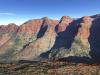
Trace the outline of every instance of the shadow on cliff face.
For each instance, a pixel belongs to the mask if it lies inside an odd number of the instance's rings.
[[[43,36],[47,30],[48,26],[49,25],[41,25],[40,29],[37,35],[37,39],[43,37]]]
[[[88,39],[90,44],[90,54],[91,58],[87,57],[71,56],[64,58],[58,60],[60,61],[64,61],[78,63],[100,63],[100,49],[99,51],[100,47],[100,37],[99,32],[100,34],[99,30],[100,32],[100,18],[95,20],[92,22],[92,24],[90,30],[90,35]],[[58,50],[63,47],[63,48],[68,49],[70,49],[74,40],[75,37],[77,33],[80,26],[79,24],[82,22],[82,19],[78,19],[78,20],[73,22],[68,26],[67,26],[65,31],[61,32],[59,32],[57,37],[56,38],[54,46],[50,49],[53,50],[57,49]],[[40,55],[40,57],[47,58],[48,60],[48,56],[50,52],[50,50],[48,51],[47,52]],[[56,33],[58,30],[59,25],[57,25],[55,29]]]
[[[71,48],[72,42],[73,44],[74,39],[78,32],[79,26],[80,28],[80,24],[82,20],[83,19],[80,19],[76,20],[71,23],[69,23],[71,24],[67,26],[65,31],[61,32],[59,32],[57,38],[56,36],[55,42],[53,46],[50,50],[46,52],[41,54],[40,57],[48,59],[49,58],[49,54],[51,51],[52,50],[56,50],[54,49],[60,50],[58,49],[63,48],[67,49]],[[57,33],[58,31],[58,29],[59,25],[56,25],[55,30]]]
[[[61,32],[58,32],[58,37],[57,35],[55,43],[51,50],[56,49],[62,48],[62,47],[66,49],[72,48],[71,47],[71,46],[78,31],[79,25],[81,21],[81,19],[77,19],[79,20],[74,21],[67,26],[65,31]],[[59,25],[58,24],[55,28],[56,33],[58,30]]]
[[[90,46],[91,52],[90,50],[90,55],[94,60],[96,62],[100,62],[100,18],[99,18],[95,20],[94,20],[92,25],[90,29],[90,35],[89,40]]]

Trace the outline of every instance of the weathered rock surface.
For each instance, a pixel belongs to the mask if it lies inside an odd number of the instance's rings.
[[[100,45],[99,41],[99,31],[100,25],[99,27],[100,21],[100,15],[95,15],[93,16],[85,16],[81,18],[77,19],[73,19],[68,16],[63,16],[60,21],[56,20],[52,20],[47,17],[42,18],[40,19],[36,19],[30,20],[24,23],[20,26],[18,26],[12,23],[6,26],[1,25],[0,28],[0,61],[9,61],[30,60],[34,60],[32,61],[38,60],[42,60],[41,55],[42,54],[44,53],[45,54],[50,51],[52,51],[51,53],[58,56],[58,57],[69,56],[79,55],[80,56],[87,56],[87,54],[91,53],[90,56],[92,53],[92,58],[94,56],[97,58],[99,55],[100,54],[99,51],[100,47],[98,46]],[[96,56],[95,56],[97,51],[98,53],[98,55]],[[63,49],[65,50],[62,50]],[[49,54],[48,55],[49,57]]]
[[[62,32],[66,30],[66,28],[72,21],[72,19],[68,16],[63,16],[60,21],[58,25],[58,32]]]
[[[12,38],[16,35],[18,28],[18,26],[12,23],[10,24],[6,25],[8,26],[2,26],[4,25],[0,26],[0,54],[4,53],[5,52],[6,52],[5,48],[6,50],[8,46],[5,45],[11,40],[12,40]],[[9,45],[10,45],[10,44],[9,43]]]
[[[17,60],[20,60],[18,59],[23,60],[37,60],[39,59],[35,59],[41,55],[39,54],[41,54],[51,49],[54,44],[55,40],[56,34],[54,30],[54,29],[51,28],[53,27],[49,28],[48,28],[43,37],[40,38],[36,40],[29,44],[29,46],[28,46],[21,51],[16,55]]]
[[[81,28],[80,26],[78,33],[78,36],[83,44],[86,45],[87,45],[89,36],[90,36],[90,28],[92,24],[92,20],[94,19],[90,18],[92,17],[87,16],[83,17],[83,21],[84,22],[80,23]]]

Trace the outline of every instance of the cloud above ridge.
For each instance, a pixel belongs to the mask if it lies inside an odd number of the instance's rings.
[[[13,13],[1,13],[0,11],[0,16],[4,15],[11,16],[16,14]]]

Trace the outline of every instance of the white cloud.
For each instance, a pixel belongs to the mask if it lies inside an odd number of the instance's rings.
[[[9,15],[7,16],[16,15],[13,13],[0,13],[0,15]]]

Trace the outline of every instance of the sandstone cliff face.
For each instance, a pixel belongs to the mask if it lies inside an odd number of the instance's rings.
[[[37,39],[33,41],[30,43],[29,44],[28,46],[27,46],[16,54],[15,58],[17,59],[15,60],[38,60],[35,58],[39,57],[39,55],[51,49],[54,44],[56,35],[56,32],[54,31],[54,27],[57,22],[56,21],[52,21],[50,20],[46,17],[41,19],[44,21],[43,22],[41,26],[40,25],[39,30],[36,36],[37,36]]]
[[[5,48],[3,48],[7,46],[6,45],[8,42],[9,41],[13,38],[11,37],[14,37],[15,36],[17,32],[18,26],[12,23],[10,24],[6,25],[8,26],[2,26],[4,25],[0,26],[0,54],[2,54],[2,52],[5,52]]]
[[[72,19],[68,16],[63,16],[60,21],[58,25],[58,32],[62,32],[66,30],[66,28],[72,21]]]
[[[91,50],[90,47],[89,41],[90,33],[90,27],[91,29],[93,19],[91,17],[87,16],[86,16],[82,18],[81,19],[81,20],[78,26],[79,26],[77,34],[74,39],[74,42],[72,44],[70,54],[73,56],[77,56],[75,55],[80,56],[85,56],[90,57],[90,54],[89,54]],[[68,56],[68,55],[67,54],[67,56]]]
[[[56,48],[55,48],[54,47],[55,51],[51,50],[50,57],[53,58],[51,57],[59,58],[73,56],[85,56],[90,57],[90,56],[89,52],[91,51],[90,48],[89,40],[90,34],[90,29],[92,24],[92,20],[94,19],[90,18],[92,17],[86,16],[79,19],[75,20],[74,20],[70,18],[62,19],[65,21],[62,25],[65,23],[66,27],[65,27],[66,29],[64,31],[60,32],[59,33],[59,37],[56,38],[61,40],[57,40]],[[60,25],[58,29],[58,30],[62,30],[60,29],[59,29],[60,27]],[[58,47],[58,50],[55,49],[57,49]],[[64,27],[62,28],[64,29]]]
[[[57,20],[52,20],[47,17],[45,17],[41,19],[36,19],[30,20],[21,25],[18,31],[18,33],[26,33],[32,35],[33,35],[37,32],[38,32],[41,26],[41,25],[45,23],[46,24],[47,23],[48,24],[49,22],[49,25],[54,26],[59,23],[58,22]],[[45,22],[46,21],[48,22]]]
[[[37,20],[32,20],[28,21],[20,26],[20,27],[18,31],[18,33],[22,33],[31,34],[29,35],[35,34],[38,30],[38,28],[42,25],[43,21],[41,20],[35,19]]]
[[[20,59],[21,60],[38,60],[39,55],[51,49],[54,44],[55,40],[56,34],[52,28],[48,28],[43,37],[40,38],[36,40],[29,44],[29,46],[28,46],[21,51],[16,55],[16,59],[19,60]],[[38,59],[36,59],[36,58],[37,58]]]
[[[100,14],[98,14],[93,16],[92,15],[93,19],[94,19],[91,27],[90,30],[89,42],[91,50],[90,54],[93,59],[98,62],[100,62],[100,58],[99,60],[100,54],[100,34],[99,36],[100,32]]]
[[[63,56],[72,56],[76,55],[81,56],[88,56],[90,51],[93,50],[94,50],[94,47],[99,49],[99,47],[98,47],[100,43],[99,43],[96,45],[92,46],[94,42],[93,40],[98,39],[98,37],[100,37],[95,35],[98,35],[99,29],[99,24],[100,16],[98,15],[94,15],[96,16],[87,16],[77,19],[73,19],[67,16],[63,16],[60,21],[56,20],[52,20],[47,17],[42,18],[40,19],[36,19],[30,20],[24,23],[20,26],[18,26],[14,24],[10,24],[6,26],[0,26],[0,61],[14,61],[16,58],[16,61],[23,60],[31,60],[35,61],[36,60],[41,60],[41,54],[46,53],[49,51],[53,51],[51,52],[51,56],[53,52],[54,55],[65,57]],[[94,39],[93,37],[94,34],[96,37]],[[95,34],[94,33],[94,31],[96,31]],[[55,53],[56,51],[56,55]],[[93,46],[93,49],[92,48]],[[49,54],[48,55],[49,57]]]
[[[92,20],[94,19],[90,18],[92,17],[87,16],[83,17],[83,19],[82,23],[80,23],[81,28],[80,26],[78,33],[78,37],[79,37],[81,42],[85,45],[87,45],[89,36],[90,36],[90,28],[92,24]]]
[[[18,26],[16,24],[12,23],[8,24],[7,26],[1,25],[0,28],[0,33],[3,32],[3,33],[16,32],[18,28]]]

